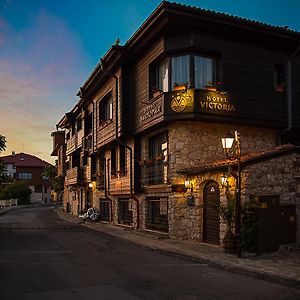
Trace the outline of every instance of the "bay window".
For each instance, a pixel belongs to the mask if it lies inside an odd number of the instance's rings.
[[[189,84],[190,87],[200,89],[204,89],[208,85],[214,84],[216,81],[216,59],[212,57],[195,55],[191,54],[186,54],[188,55],[174,56],[170,57],[155,65],[152,70],[152,80],[150,80],[152,85],[152,89],[158,89],[163,92],[167,92],[173,89],[175,85],[185,84]]]

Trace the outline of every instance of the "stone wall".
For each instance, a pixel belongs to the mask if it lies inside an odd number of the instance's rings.
[[[176,170],[183,168],[193,167],[202,162],[207,161],[224,158],[224,155],[221,142],[221,138],[226,135],[229,130],[232,134],[237,128],[236,126],[213,123],[206,123],[191,121],[179,121],[170,124],[168,137],[169,141],[169,168],[171,179],[176,174]],[[275,146],[276,136],[276,131],[274,130],[262,128],[252,128],[239,125],[238,130],[241,136],[242,146],[242,153],[261,150],[266,148]]]

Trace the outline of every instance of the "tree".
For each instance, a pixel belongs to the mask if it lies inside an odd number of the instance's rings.
[[[6,140],[5,136],[4,136],[0,134],[0,152],[5,150],[6,148]]]
[[[6,175],[5,168],[4,164],[1,158],[0,156],[0,192],[3,184],[11,181],[11,178]],[[4,136],[0,134],[0,153],[6,149],[6,140]]]
[[[51,186],[55,192],[58,192],[63,191],[64,186],[63,183],[63,178],[61,177],[57,177],[56,168],[53,166],[48,166],[50,167],[45,167],[43,172],[43,176],[46,176],[50,181]]]
[[[18,199],[18,204],[26,204],[30,203],[30,196],[32,192],[31,190],[25,183],[21,182],[14,182],[10,184],[5,186],[0,196],[1,199]]]

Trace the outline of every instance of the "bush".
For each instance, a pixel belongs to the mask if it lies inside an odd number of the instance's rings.
[[[26,204],[30,203],[30,196],[32,192],[28,186],[24,183],[20,182],[16,182],[6,185],[2,192],[0,196],[1,199],[18,199],[18,204]]]

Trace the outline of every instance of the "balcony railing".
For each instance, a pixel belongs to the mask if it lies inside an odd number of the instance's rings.
[[[142,177],[141,181],[143,186],[168,183],[167,182],[167,167],[166,163],[162,160],[156,161],[146,160],[144,165],[142,167]]]
[[[76,145],[77,139],[76,134],[72,136],[67,142],[66,152],[67,156],[69,154],[76,149]]]
[[[87,165],[83,167],[83,180],[87,182],[90,182],[91,180],[91,166],[89,165]]]
[[[78,167],[77,167],[70,169],[66,171],[66,185],[73,185],[77,184],[78,180]]]

